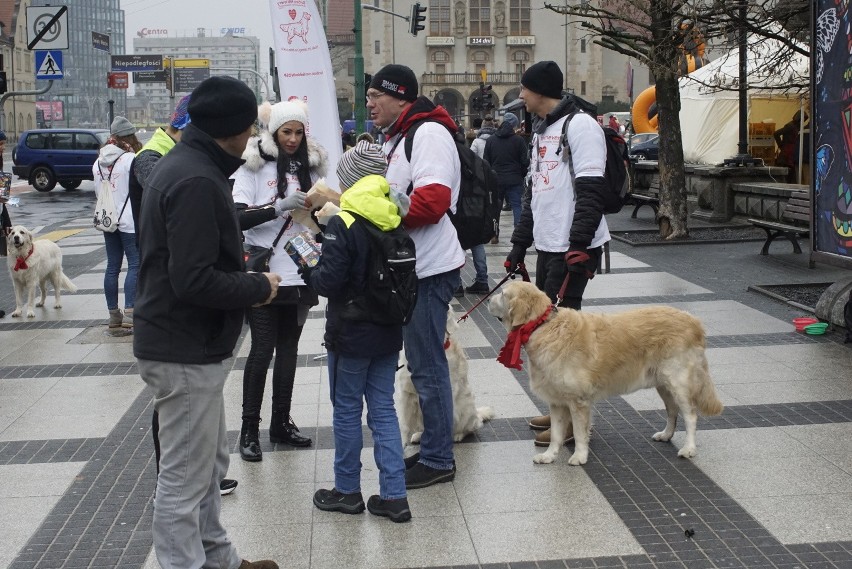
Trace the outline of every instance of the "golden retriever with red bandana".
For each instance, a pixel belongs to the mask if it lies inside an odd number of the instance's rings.
[[[544,321],[529,334],[526,346],[531,389],[549,404],[551,417],[551,444],[545,452],[534,456],[535,463],[551,463],[560,450],[568,422],[572,421],[576,452],[568,459],[571,466],[587,463],[591,410],[594,403],[609,396],[627,394],[642,388],[655,387],[665,403],[668,419],[664,430],[653,435],[655,441],[669,441],[674,434],[679,410],[683,415],[686,428],[686,441],[677,456],[692,458],[696,453],[695,435],[698,415],[719,415],[723,409],[709,374],[705,351],[705,333],[699,320],[684,311],[662,306],[647,307],[616,314],[596,314],[563,308],[554,311],[547,295],[529,282],[510,282],[489,302],[489,312],[501,319],[508,332],[519,329],[528,322]]]

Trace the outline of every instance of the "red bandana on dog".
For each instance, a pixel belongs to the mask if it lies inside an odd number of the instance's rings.
[[[537,328],[547,320],[554,308],[549,307],[542,315],[535,320],[528,322],[510,331],[507,339],[498,356],[497,361],[501,363],[506,367],[521,370],[523,361],[520,357],[520,353],[522,346],[528,342],[531,335]]]
[[[34,244],[29,253],[24,257],[17,257],[17,259],[13,269],[15,271],[21,270],[25,270],[29,268],[26,262],[27,259],[31,257],[34,251]]]

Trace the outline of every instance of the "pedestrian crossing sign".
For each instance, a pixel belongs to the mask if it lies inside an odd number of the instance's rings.
[[[36,80],[62,79],[64,77],[62,51],[60,50],[35,50]]]

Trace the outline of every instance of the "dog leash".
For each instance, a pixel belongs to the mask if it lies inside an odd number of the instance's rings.
[[[510,270],[505,277],[501,281],[476,303],[476,304],[457,320],[457,323],[461,323],[481,304],[504,284],[509,278],[514,279],[517,274],[518,274],[522,277],[523,281],[529,282],[530,279],[524,263],[518,263],[515,269]]]

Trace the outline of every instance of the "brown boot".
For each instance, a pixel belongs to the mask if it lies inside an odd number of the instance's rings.
[[[551,426],[551,419],[549,415],[545,415],[532,418],[529,422],[529,425],[531,429],[539,431],[543,431],[549,429]]]
[[[277,563],[273,561],[269,560],[264,560],[252,562],[243,559],[238,569],[280,569]]]
[[[551,431],[548,427],[548,429],[537,434],[534,442],[535,446],[544,447],[549,447],[551,440]],[[564,441],[566,444],[574,439],[573,432],[573,425],[569,424],[566,433],[566,437]]]

